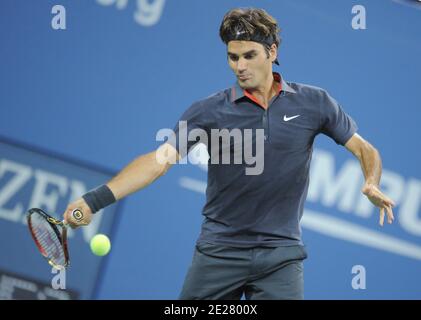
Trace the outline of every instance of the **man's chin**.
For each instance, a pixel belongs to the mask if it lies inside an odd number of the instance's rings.
[[[240,87],[244,90],[249,90],[254,88],[254,87],[250,81],[243,81],[239,80],[239,82],[238,82]]]

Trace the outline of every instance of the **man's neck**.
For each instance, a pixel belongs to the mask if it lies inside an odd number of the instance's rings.
[[[272,72],[270,75],[262,85],[254,89],[248,89],[247,91],[257,98],[257,99],[262,105],[265,109],[268,107],[269,103],[270,100],[275,96],[277,92],[276,87],[276,83],[273,77]]]

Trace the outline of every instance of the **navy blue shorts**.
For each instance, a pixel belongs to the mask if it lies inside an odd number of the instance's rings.
[[[246,300],[261,299],[303,299],[303,260],[308,257],[305,249],[302,245],[277,247],[236,248],[217,244],[204,243],[196,245],[192,263],[187,274],[179,299],[185,300],[202,299],[208,299],[215,300],[220,299],[233,300],[242,299],[243,293]]]

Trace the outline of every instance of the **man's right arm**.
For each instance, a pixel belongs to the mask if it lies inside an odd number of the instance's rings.
[[[147,186],[156,180],[156,179],[165,174],[175,161],[170,161],[177,158],[177,153],[174,147],[168,144],[164,144],[159,149],[144,155],[139,156],[128,165],[112,179],[107,184],[117,200],[119,200]],[[166,156],[167,157],[166,161],[162,161],[157,154],[157,153],[161,152],[167,153]]]
[[[105,185],[109,190],[117,201],[147,186],[166,173],[171,166],[180,158],[175,148],[169,144],[164,144],[154,151],[140,156],[134,160],[123,169]],[[92,211],[84,199],[81,198],[68,205],[63,218],[73,227],[83,226],[89,224],[92,218]],[[76,208],[81,209],[84,215],[82,221],[77,221],[72,217],[71,212]]]

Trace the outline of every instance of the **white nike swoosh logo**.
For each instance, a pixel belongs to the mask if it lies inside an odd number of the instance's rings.
[[[291,117],[287,117],[285,114],[283,120],[285,121],[289,121],[296,118],[300,116],[301,115],[296,115]]]

